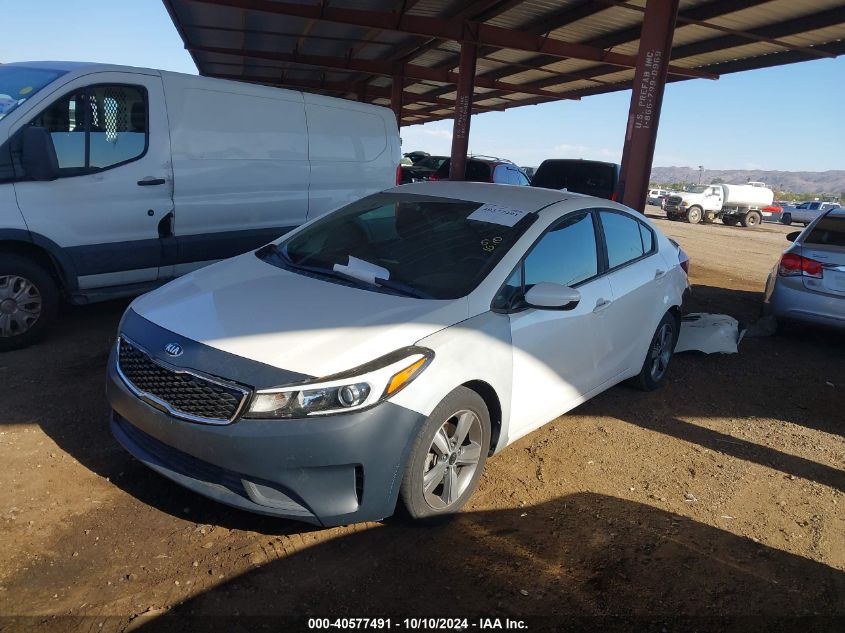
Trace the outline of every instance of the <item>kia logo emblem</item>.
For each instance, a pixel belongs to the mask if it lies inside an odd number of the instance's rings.
[[[164,348],[167,354],[171,356],[176,357],[181,356],[183,352],[183,348],[179,344],[175,343],[169,343]]]

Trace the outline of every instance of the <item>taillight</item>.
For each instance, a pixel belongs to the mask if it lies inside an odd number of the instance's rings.
[[[787,253],[782,256],[779,266],[778,271],[779,276],[806,276],[816,278],[823,278],[823,268],[821,262],[792,253]]]
[[[442,180],[442,177],[436,173],[432,173],[428,178],[429,181],[438,181]]]
[[[402,175],[401,162],[398,166],[397,164],[396,172],[395,177],[396,175],[395,181],[396,179],[395,183],[397,186],[401,184],[402,179]]]
[[[616,192],[614,191],[611,196],[610,200],[615,202],[616,201],[617,201],[618,196]]]

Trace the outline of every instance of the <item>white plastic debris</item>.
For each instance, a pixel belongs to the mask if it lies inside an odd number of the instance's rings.
[[[740,333],[738,320],[725,314],[694,313],[682,317],[679,339],[674,352],[699,351],[707,354],[716,353],[733,354],[738,352],[738,345],[744,332]]]

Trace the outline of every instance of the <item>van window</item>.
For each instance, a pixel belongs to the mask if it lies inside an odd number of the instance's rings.
[[[99,85],[82,89],[60,98],[31,121],[32,125],[43,127],[50,132],[56,152],[61,175],[68,176],[98,171],[126,163],[142,156],[146,150],[148,139],[148,124],[146,91],[140,87],[120,85]]]

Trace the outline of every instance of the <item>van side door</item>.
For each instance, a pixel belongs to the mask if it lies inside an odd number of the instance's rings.
[[[172,173],[170,167],[170,145],[161,78],[157,75],[116,72],[104,72],[78,78],[57,89],[27,124],[47,128],[58,157],[59,177],[52,181],[33,181],[25,172],[17,176],[14,185],[18,205],[30,231],[52,240],[68,254],[74,268],[80,290],[149,282],[157,279],[162,258],[162,238],[172,207]]]
[[[221,82],[164,73],[173,151],[175,223],[174,228],[178,251],[169,275],[179,275],[214,261],[243,253],[276,239],[305,220],[309,177],[306,122],[301,93]]]

